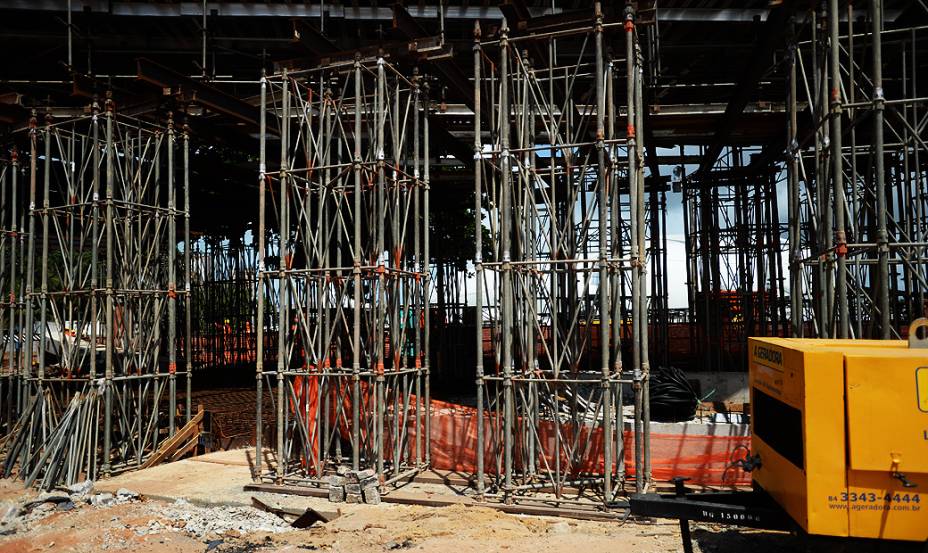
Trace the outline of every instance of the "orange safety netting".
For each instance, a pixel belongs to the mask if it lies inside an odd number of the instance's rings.
[[[750,475],[738,467],[732,467],[732,459],[740,456],[750,444],[750,436],[693,435],[652,433],[650,437],[652,477],[658,481],[667,481],[677,476],[690,478],[690,484],[713,486],[741,486],[750,484]],[[476,409],[434,400],[431,403],[431,466],[436,469],[460,472],[471,474],[476,472],[477,447],[477,417]],[[571,425],[561,424],[559,440],[582,444],[586,448],[579,462],[571,466],[570,472],[602,474],[604,469],[601,427],[581,427],[579,439],[575,440]],[[537,465],[554,467],[555,422],[539,424],[538,433],[539,448],[547,453],[538,455]],[[493,444],[501,442],[493,436],[499,430],[488,413],[486,428],[487,438],[484,445],[484,464],[487,473],[496,473],[496,466]],[[627,430],[623,434],[626,474],[633,476],[635,472],[633,434]],[[566,452],[562,452],[560,467],[568,467]],[[518,441],[513,460],[521,458]]]
[[[320,434],[318,426],[319,422],[317,415],[319,406],[318,401],[318,392],[319,380],[318,376],[313,376],[306,378],[299,376],[294,379],[294,390],[297,401],[289,400],[291,413],[295,411],[308,414],[305,421],[307,435],[310,436],[310,451],[315,452],[319,449]],[[309,460],[304,458],[302,462],[304,466],[313,464]]]
[[[667,481],[678,476],[689,478],[689,484],[709,486],[750,486],[750,475],[732,464],[733,459],[743,456],[750,444],[750,436],[697,435],[650,433],[651,475],[655,481]],[[470,474],[476,473],[477,457],[477,410],[473,408],[432,399],[430,407],[431,468]],[[604,470],[602,427],[563,425],[558,429],[552,420],[538,424],[536,466],[541,470],[555,465],[554,451],[560,451],[560,469],[570,474],[602,474]],[[485,472],[492,475],[497,472],[495,444],[501,443],[499,425],[491,413],[487,413],[483,451]],[[626,430],[623,434],[626,474],[632,477],[635,473],[633,433]],[[406,437],[411,455],[415,455],[417,430],[413,416],[406,422]],[[564,447],[557,447],[557,441],[575,444],[584,449],[571,464]],[[310,426],[315,427],[316,399],[314,378],[310,378]],[[344,439],[351,437],[348,422],[342,418],[337,425]],[[351,395],[333,388],[332,392],[341,395],[346,412],[350,412]],[[514,468],[520,471],[521,444],[515,439]],[[388,460],[392,455],[391,436],[385,436],[384,455]],[[366,383],[361,383],[362,396],[368,395]],[[414,396],[410,401],[410,408],[416,404]],[[300,408],[306,408],[300,396]]]

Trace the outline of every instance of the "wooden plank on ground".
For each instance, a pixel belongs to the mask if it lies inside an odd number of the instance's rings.
[[[203,420],[204,412],[201,406],[194,417],[171,437],[167,440],[142,464],[140,468],[145,469],[159,464],[169,457],[173,461],[180,457],[174,455],[179,451],[189,452],[191,441],[195,447],[201,431],[200,426]]]

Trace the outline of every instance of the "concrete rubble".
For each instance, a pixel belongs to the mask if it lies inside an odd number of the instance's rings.
[[[212,507],[201,507],[179,498],[174,503],[166,505],[152,505],[151,512],[161,520],[152,520],[147,527],[138,527],[134,529],[138,535],[161,532],[167,529],[182,531],[199,538],[205,537],[230,536],[239,537],[253,532],[276,533],[292,530],[291,526],[283,519],[273,514],[249,507],[220,506]]]
[[[329,501],[338,503],[342,502],[358,504],[363,503],[374,505],[380,504],[381,498],[378,479],[373,469],[367,469],[355,471],[339,465],[335,474],[325,478],[329,485]]]
[[[42,519],[57,511],[70,511],[82,505],[87,505],[97,508],[101,508],[138,501],[141,497],[139,493],[128,489],[119,489],[115,495],[111,493],[93,493],[93,482],[89,480],[60,488],[53,492],[44,492],[35,497],[18,502],[6,501],[0,502],[0,535],[11,535],[28,528],[31,524]]]
[[[182,532],[193,537],[207,539],[241,537],[253,532],[276,533],[292,530],[288,522],[273,514],[249,507],[220,506],[216,507],[201,507],[180,498],[171,504],[153,503],[145,506],[152,518],[144,523],[124,526],[138,536],[161,534],[165,532]],[[86,481],[18,501],[0,501],[0,536],[13,535],[28,530],[37,522],[56,512],[83,508],[104,509],[124,504],[140,502],[142,498],[141,494],[131,489],[121,488],[114,493],[106,492],[95,493],[92,481]]]

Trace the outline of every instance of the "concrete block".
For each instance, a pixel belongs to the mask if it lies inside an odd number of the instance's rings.
[[[356,472],[356,476],[359,482],[369,478],[373,477],[377,474],[374,469],[365,469]]]
[[[344,486],[346,482],[346,477],[335,474],[331,474],[323,477],[322,480],[326,483],[331,486]]]
[[[329,486],[329,502],[335,502],[340,503],[345,501],[345,488],[342,486]]]
[[[372,505],[377,505],[381,503],[381,496],[378,487],[372,487],[363,489],[363,493],[364,503]]]

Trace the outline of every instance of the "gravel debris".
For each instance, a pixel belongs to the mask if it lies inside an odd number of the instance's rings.
[[[203,507],[192,504],[182,499],[178,499],[173,504],[163,505],[152,505],[151,511],[167,523],[168,527],[156,520],[152,520],[147,527],[136,528],[135,531],[141,535],[163,531],[166,527],[197,537],[206,537],[227,535],[231,532],[242,536],[253,532],[274,533],[284,532],[292,529],[287,522],[275,515],[249,507],[218,506],[212,507]]]
[[[124,488],[119,488],[116,493],[117,499],[121,501],[130,501],[135,500],[140,498],[140,494],[138,492]]]
[[[116,497],[111,493],[101,493],[90,497],[89,501],[92,506],[99,507],[108,506],[116,502]]]
[[[116,495],[109,493],[94,493],[94,483],[88,480],[70,486],[57,488],[52,492],[43,492],[32,498],[24,498],[18,502],[8,501],[0,502],[0,535],[11,535],[28,529],[36,522],[57,511],[70,511],[88,505],[99,509],[139,501],[141,495],[131,490],[119,489]]]
[[[92,492],[94,485],[93,481],[89,480],[85,480],[85,481],[73,484],[64,488],[74,499],[82,499]]]

